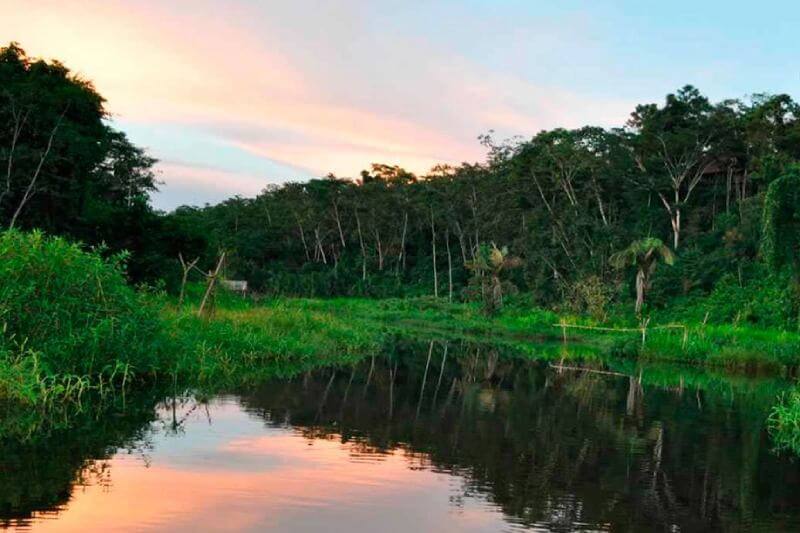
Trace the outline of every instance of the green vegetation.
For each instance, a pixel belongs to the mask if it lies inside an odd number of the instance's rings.
[[[122,268],[123,255],[102,256],[100,251],[85,251],[61,238],[48,238],[39,233],[1,232],[0,236],[0,399],[51,405],[66,400],[79,402],[84,394],[103,394],[136,381],[163,378],[188,380],[222,387],[283,372],[295,372],[310,365],[338,361],[376,350],[380,336],[368,333],[329,312],[318,312],[279,303],[260,308],[257,314],[249,304],[222,296],[223,308],[218,310],[212,322],[198,317],[194,308],[176,309],[165,296],[137,292],[126,283]]]
[[[251,305],[232,296],[219,302],[212,321],[197,317],[197,305],[180,309],[168,302],[161,312],[165,341],[170,353],[169,366],[164,371],[172,372],[183,381],[217,389],[231,388],[278,375],[287,376],[315,366],[347,362],[377,351],[384,338],[379,330],[365,328],[338,313],[336,308],[316,309],[299,302],[277,300],[261,305]]]
[[[497,143],[487,135],[480,138],[488,151],[485,162],[436,167],[420,176],[393,165],[374,164],[354,180],[333,176],[270,187],[254,198],[234,198],[216,205],[158,213],[149,204],[148,195],[156,189],[152,158],[109,125],[101,94],[62,64],[30,58],[17,44],[0,49],[0,222],[8,230],[0,235],[0,397],[11,401],[52,406],[146,382],[197,383],[219,388],[355,358],[379,350],[396,333],[484,339],[515,347],[531,357],[666,361],[735,369],[785,371],[800,364],[798,245],[798,162],[800,158],[800,106],[787,95],[761,95],[713,103],[692,86],[682,88],[659,103],[636,106],[624,127],[543,131],[530,138]],[[208,289],[210,310],[197,313],[205,272],[214,272],[213,279],[246,280],[256,300],[250,302]],[[774,427],[787,427],[800,402],[785,402],[774,411]],[[159,288],[134,290],[130,282]],[[659,260],[673,266],[655,270]]]
[[[429,297],[412,299],[320,299],[275,298],[259,302],[220,292],[213,318],[198,317],[197,307],[205,288],[198,284],[189,285],[184,306],[166,294],[138,293],[125,283],[119,254],[103,258],[100,251],[86,251],[61,239],[11,231],[0,234],[0,319],[3,325],[1,389],[3,398],[30,403],[52,403],[67,399],[79,401],[85,393],[102,393],[145,380],[167,380],[223,388],[278,375],[289,375],[312,366],[345,362],[378,351],[394,335],[469,338],[508,345],[535,358],[562,359],[642,359],[741,369],[783,369],[800,364],[800,333],[700,323],[677,327],[670,322],[640,323],[631,317],[602,322],[578,316],[532,308],[517,297],[509,300],[502,315],[487,317],[482,303],[449,303]]]
[[[674,254],[660,239],[652,238],[646,238],[634,242],[627,248],[611,256],[608,261],[617,268],[623,268],[630,265],[636,268],[636,298],[635,311],[638,317],[640,315],[645,301],[645,297],[650,288],[650,278],[655,270],[659,256],[668,265],[674,264]]]
[[[476,252],[474,258],[466,264],[467,268],[473,272],[473,276],[470,282],[470,286],[478,300],[482,302],[484,312],[488,315],[494,315],[500,311],[503,306],[503,294],[510,289],[517,289],[508,281],[503,282],[501,278],[507,271],[517,268],[521,265],[521,259],[509,255],[507,247],[499,248],[493,244],[491,248],[485,245],[481,245]]]
[[[35,400],[57,402],[66,397],[79,397],[87,391],[124,383],[132,373],[143,374],[155,371],[160,365],[154,340],[159,325],[143,296],[128,286],[121,265],[125,255],[113,255],[105,260],[98,251],[86,252],[60,238],[45,238],[38,232],[26,234],[15,231],[0,233],[0,322],[4,334],[0,338],[0,396],[26,401]]]
[[[768,421],[773,440],[779,449],[783,449],[788,450],[800,455],[800,391],[794,390],[781,396],[780,401],[773,407]]]

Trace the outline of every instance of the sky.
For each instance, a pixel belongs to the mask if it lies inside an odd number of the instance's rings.
[[[234,195],[253,196],[269,184],[309,179],[332,172],[342,177],[355,176],[372,163],[397,164],[420,174],[437,164],[481,161],[485,151],[476,138],[492,129],[496,139],[531,135],[550,127],[621,126],[636,104],[659,101],[685,84],[693,84],[715,101],[762,92],[800,94],[800,1],[678,0],[663,2],[644,0],[541,1],[537,0],[339,0],[335,1],[175,0],[0,0],[0,44],[17,40],[30,56],[58,59],[94,85],[105,98],[114,125],[158,159],[159,192],[152,197],[154,206],[165,211],[184,204],[214,203]]]

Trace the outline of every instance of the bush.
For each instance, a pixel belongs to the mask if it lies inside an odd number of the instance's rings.
[[[570,286],[565,296],[565,306],[568,311],[577,314],[588,312],[594,320],[605,321],[607,318],[607,308],[611,301],[615,291],[598,276],[592,275],[577,281]]]
[[[126,284],[123,268],[124,253],[104,259],[99,251],[85,251],[61,238],[46,237],[39,232],[27,233],[8,231],[0,235],[0,367],[30,368],[26,375],[38,381],[71,375],[86,381],[121,373],[150,371],[157,366],[155,345],[158,327],[158,318],[141,296]],[[11,386],[8,382],[2,385],[7,389]]]
[[[759,327],[792,330],[796,329],[796,320],[795,307],[787,276],[769,274],[762,265],[752,265],[747,277],[741,281],[737,276],[729,275],[723,276],[708,296],[683,298],[674,301],[668,310],[661,313],[664,318],[669,318],[681,322],[703,322],[708,314],[707,322],[715,324],[753,325]]]

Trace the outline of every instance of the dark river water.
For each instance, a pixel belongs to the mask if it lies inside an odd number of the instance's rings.
[[[0,527],[39,531],[268,531],[415,532],[437,531],[800,531],[800,461],[775,452],[764,424],[772,402],[786,384],[779,379],[733,378],[676,368],[595,367],[594,371],[560,367],[505,355],[492,347],[439,343],[411,345],[388,356],[365,359],[356,366],[320,369],[227,395],[150,393],[127,398],[125,405],[23,435],[27,418],[15,423],[15,433],[0,440]]]

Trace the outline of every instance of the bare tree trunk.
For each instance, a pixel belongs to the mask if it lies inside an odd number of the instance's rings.
[[[35,187],[45,161],[52,148],[53,141],[65,114],[69,106],[67,105],[60,115],[49,136],[45,151],[41,155],[35,171],[31,178],[25,191],[10,221],[8,228],[13,229],[22,210],[29,200],[31,196],[35,193]]]
[[[747,194],[747,181],[748,175],[746,171],[743,173],[742,186],[742,197],[743,201],[746,198]]]
[[[408,218],[408,213],[404,211],[404,220],[402,232],[401,237],[401,243],[399,255],[398,259],[397,272],[399,273],[400,269],[405,270],[405,263],[406,259],[405,250],[405,243],[407,230]]]
[[[608,227],[608,221],[606,215],[604,206],[599,190],[599,186],[597,185],[595,177],[593,175],[592,179],[594,187],[594,191],[598,205],[598,208],[604,225]]]
[[[461,250],[463,265],[466,265],[468,262],[466,249],[466,245],[463,232],[459,223],[456,220],[455,224],[456,224],[457,235],[459,242]]]
[[[448,268],[448,290],[449,288],[448,297],[448,301],[452,303],[453,297],[453,287],[452,264],[451,253],[449,239],[449,228],[446,232],[446,245]]]
[[[673,235],[673,247],[676,251],[680,242],[681,220],[681,211],[678,205],[680,200],[679,197],[679,193],[676,189],[675,194],[675,205],[671,205],[664,195],[659,192],[658,194],[669,216]]]
[[[640,268],[637,273],[636,278],[636,298],[635,311],[637,315],[640,315],[642,310],[645,297],[645,292],[647,283],[646,276],[644,270]]]
[[[384,264],[383,256],[383,252],[381,239],[379,230],[375,229],[373,233],[375,237],[376,245],[376,249],[378,256],[378,267],[379,271],[383,271],[383,262]]]
[[[357,228],[362,255],[362,280],[366,281],[366,248],[364,243],[359,214],[355,210],[355,215],[357,223]]]
[[[264,208],[268,223],[268,228],[272,223],[271,212],[270,212],[267,200],[265,198],[264,204]]]
[[[199,256],[187,264],[186,262],[179,252],[179,260],[182,267],[183,272],[181,286],[179,295],[178,306],[180,308],[182,308],[185,297],[185,288],[188,280],[188,276],[192,268],[194,268],[199,260]]]
[[[577,267],[566,244],[568,240],[560,220],[556,214],[551,204],[547,199],[535,173],[532,172],[531,174],[542,200],[553,221],[553,231],[555,239],[558,241],[566,256],[574,268],[578,268]]]
[[[475,245],[476,247],[480,244],[479,233],[479,225],[477,211],[477,204],[478,202],[477,197],[477,193],[475,188],[473,185],[472,190],[472,199],[471,206],[472,210],[474,227],[475,239]]]
[[[333,203],[335,220],[336,222],[339,235],[342,246],[342,248],[346,248],[346,243],[341,223],[337,202],[335,200]]]
[[[433,267],[434,289],[434,294],[435,298],[438,298],[438,278],[436,256],[436,236],[434,220],[433,210],[431,207],[430,214],[430,221],[432,236],[432,259]]]
[[[311,261],[311,258],[302,224],[299,218],[295,212],[295,216],[301,237],[301,241],[303,245],[307,261]]]
[[[726,192],[726,213],[730,211],[731,193],[732,184],[733,180],[733,167],[729,165],[727,173]]]
[[[673,243],[676,251],[680,243],[681,221],[681,205],[687,205],[694,190],[703,178],[713,161],[703,155],[704,148],[710,140],[697,138],[696,146],[691,153],[684,153],[677,157],[671,154],[664,139],[659,137],[662,146],[661,156],[664,167],[670,179],[675,203],[670,204],[665,195],[659,191],[658,194],[669,216],[673,232]]]
[[[15,109],[13,98],[9,95],[11,101],[12,115],[14,123],[13,122],[11,145],[9,151],[7,163],[5,185],[4,189],[0,195],[0,207],[6,195],[10,194],[12,181],[14,154],[19,137],[27,119],[28,111],[24,114]]]
[[[321,240],[318,226],[314,231],[315,233],[315,237],[320,256],[321,256],[322,260],[324,264],[327,264],[327,259]]]

